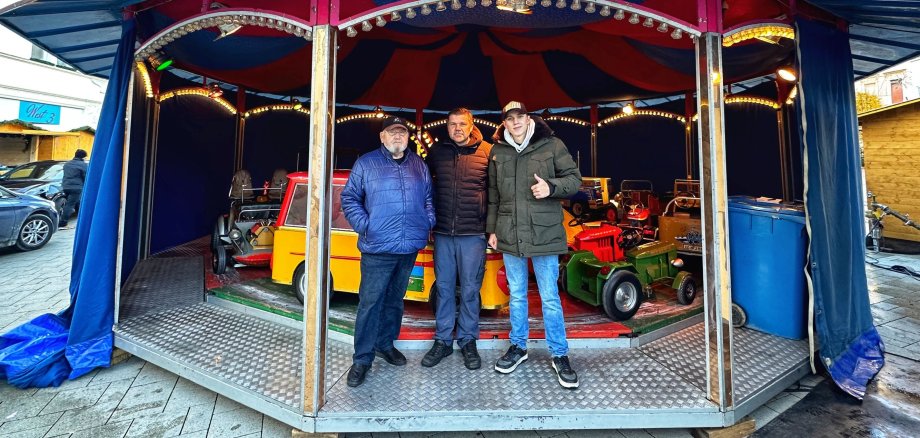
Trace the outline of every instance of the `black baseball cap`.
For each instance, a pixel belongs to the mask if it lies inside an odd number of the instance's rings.
[[[515,101],[510,101],[504,106],[502,110],[502,114],[501,118],[504,120],[512,111],[516,111],[525,114],[528,112],[525,106],[521,102]]]
[[[385,130],[389,127],[395,125],[399,125],[404,127],[407,131],[411,131],[407,121],[403,118],[394,116],[390,116],[383,119],[381,130]]]

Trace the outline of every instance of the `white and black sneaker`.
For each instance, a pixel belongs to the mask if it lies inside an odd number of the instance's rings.
[[[496,362],[494,369],[501,373],[508,374],[514,371],[518,365],[528,359],[527,350],[518,347],[512,344],[508,351]]]
[[[577,388],[579,384],[577,373],[572,369],[567,356],[562,356],[560,357],[553,357],[552,362],[552,366],[556,373],[559,382],[561,386],[572,389]]]

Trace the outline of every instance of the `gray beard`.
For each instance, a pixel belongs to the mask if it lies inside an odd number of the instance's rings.
[[[397,155],[403,153],[404,153],[407,148],[408,145],[402,146],[392,146],[384,145],[384,146],[391,154],[392,155]]]

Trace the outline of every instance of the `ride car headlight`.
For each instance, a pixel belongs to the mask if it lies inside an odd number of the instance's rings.
[[[235,229],[229,232],[229,236],[232,240],[236,241],[241,239],[242,235],[242,234],[239,230]]]

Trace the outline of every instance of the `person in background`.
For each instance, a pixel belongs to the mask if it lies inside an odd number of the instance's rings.
[[[434,265],[437,291],[436,326],[433,346],[422,359],[421,364],[426,367],[433,367],[453,352],[454,329],[456,324],[456,337],[466,368],[473,370],[482,367],[476,344],[479,334],[480,291],[484,275],[486,246],[485,225],[487,206],[488,167],[491,144],[483,140],[482,134],[474,124],[472,113],[466,108],[456,108],[448,114],[448,139],[433,146],[425,159],[431,171],[434,188],[434,201],[437,221],[434,230]],[[455,296],[458,278],[460,285],[460,306],[458,319]]]
[[[84,161],[87,156],[87,152],[82,149],[77,149],[73,159],[64,164],[63,169],[62,190],[66,196],[66,201],[59,222],[59,229],[63,229],[70,228],[69,223],[70,218],[79,206],[86,178],[88,164]]]
[[[560,200],[572,196],[580,188],[581,176],[577,166],[564,144],[541,118],[528,115],[523,104],[513,101],[503,107],[502,114],[503,123],[495,133],[489,168],[489,201],[486,232],[490,233],[488,241],[489,246],[502,252],[510,294],[511,347],[495,364],[495,371],[506,374],[511,373],[523,362],[528,359],[527,342],[529,336],[527,291],[528,287],[528,259],[532,262],[541,300],[546,339],[559,384],[566,388],[578,388],[578,377],[570,363],[562,308],[558,290],[559,255],[568,252]]]
[[[393,346],[400,332],[403,313],[403,302],[410,276],[419,250],[426,246],[430,231],[435,223],[430,172],[424,162],[414,151],[408,150],[409,128],[404,118],[388,117],[383,120],[380,134],[381,146],[372,152],[362,155],[355,163],[341,195],[341,204],[347,220],[358,235],[358,248],[361,253],[360,270],[359,301],[355,325],[353,363],[348,373],[346,382],[349,387],[356,387],[363,383],[376,355],[395,366],[406,365],[406,357]]]

